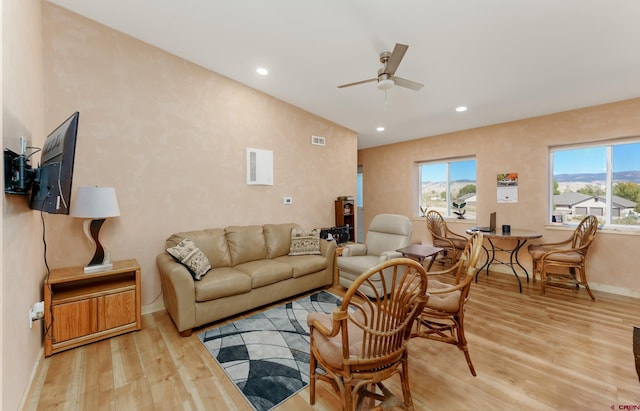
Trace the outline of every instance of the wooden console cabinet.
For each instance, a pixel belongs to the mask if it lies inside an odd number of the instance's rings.
[[[135,259],[114,262],[112,270],[85,274],[82,267],[71,267],[52,270],[44,284],[45,357],[58,352],[132,331],[141,329],[141,317],[140,292],[141,270]]]

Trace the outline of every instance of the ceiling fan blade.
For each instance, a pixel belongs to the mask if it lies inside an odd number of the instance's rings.
[[[394,77],[393,79],[396,85],[414,90],[417,90],[421,89],[424,85],[413,81],[398,77]]]
[[[371,82],[376,81],[377,81],[377,78],[372,78],[374,79],[369,79],[351,83],[340,85],[336,87],[340,88],[343,88],[357,85]]]
[[[405,54],[409,46],[400,43],[396,43],[393,51],[387,63],[385,68],[384,73],[391,75],[393,75],[397,69]]]

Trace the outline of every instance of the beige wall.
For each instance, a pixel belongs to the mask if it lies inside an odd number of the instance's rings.
[[[80,112],[80,119],[73,187],[88,185],[115,186],[119,198],[121,217],[108,220],[103,227],[105,242],[110,246],[113,259],[137,258],[142,268],[142,305],[151,304],[160,296],[160,286],[154,258],[163,250],[165,238],[176,231],[235,225],[295,221],[307,228],[333,226],[333,201],[338,195],[355,193],[357,138],[354,132],[98,24],[46,3],[43,7],[44,66],[46,89],[46,127],[52,129],[76,109]],[[86,264],[93,252],[82,234],[81,221],[68,216],[48,216],[51,267]],[[272,150],[274,158],[274,186],[246,186],[246,147]],[[326,147],[311,146],[311,135],[326,136]],[[283,196],[293,196],[293,205],[283,205]]]
[[[45,270],[43,261],[42,230],[40,219],[37,213],[28,210],[24,196],[3,195],[2,230],[2,266],[0,285],[0,296],[1,311],[0,328],[2,336],[1,348],[2,356],[0,367],[2,371],[1,406],[3,410],[13,410],[17,408],[34,366],[41,353],[41,324],[36,322],[31,330],[28,324],[28,312],[32,304],[42,299],[41,286]],[[41,145],[43,138],[43,100],[41,22],[41,6],[38,0],[3,0],[2,5],[2,119],[3,147],[19,151],[19,136],[25,136],[32,145]]]
[[[307,227],[333,226],[333,199],[340,195],[355,194],[356,135],[348,130],[61,9],[35,0],[2,0],[2,115],[3,146],[16,149],[19,135],[29,137],[33,145],[41,145],[44,136],[75,110],[81,112],[74,185],[109,185],[117,188],[122,216],[107,222],[102,231],[115,259],[138,258],[143,268],[143,304],[151,304],[160,292],[154,257],[162,250],[164,238],[174,231],[239,224],[296,221]],[[379,211],[414,215],[414,161],[471,154],[478,156],[478,193],[487,200],[479,205],[480,216],[496,208],[501,223],[542,230],[547,240],[563,237],[568,233],[544,228],[546,217],[546,166],[548,145],[640,134],[640,100],[636,100],[366,150],[359,153],[365,176],[365,225]],[[16,409],[41,350],[41,327],[27,328],[28,307],[42,298],[41,284],[45,274],[40,214],[29,210],[23,197],[3,196],[0,287],[1,409]],[[592,281],[615,290],[639,290],[629,254],[638,248],[639,236],[599,233],[590,261]],[[50,267],[85,264],[93,253],[82,237],[81,222],[67,216],[45,215]],[[246,146],[274,150],[275,185],[266,187],[246,186],[244,166]],[[494,174],[507,170],[520,172],[520,203],[513,205],[495,204]],[[428,241],[422,220],[415,219],[415,241]],[[327,137],[326,148],[309,145],[311,134]],[[294,205],[282,206],[282,196],[293,196]],[[467,226],[454,223],[457,232]]]
[[[83,185],[115,186],[119,198],[121,217],[108,220],[101,233],[115,260],[135,257],[141,263],[143,306],[161,301],[159,280],[154,257],[163,250],[165,238],[175,231],[232,225],[295,221],[308,228],[334,225],[333,201],[338,195],[355,194],[357,139],[355,133],[335,124],[45,2],[34,0],[3,0],[3,146],[16,149],[20,134],[30,138],[33,145],[41,146],[45,136],[77,109],[80,119],[73,188]],[[42,297],[42,284],[45,274],[40,214],[29,209],[25,198],[5,195],[3,204],[2,299],[2,409],[16,409],[43,348],[40,324],[29,330],[27,319],[28,308]],[[69,216],[44,214],[50,268],[86,264],[94,253],[82,233],[82,222]],[[273,150],[274,160],[274,186],[246,186],[245,166],[246,147]],[[311,135],[326,136],[326,147],[311,146]],[[283,206],[282,197],[293,197],[293,205]]]
[[[489,212],[497,211],[497,223],[542,232],[544,242],[564,239],[570,235],[570,230],[546,226],[548,205],[548,146],[620,138],[640,135],[640,99],[626,101],[486,127],[363,150],[359,151],[358,164],[363,165],[364,191],[364,222],[365,230],[373,216],[384,211],[417,216],[417,169],[416,162],[472,155],[476,156],[479,224],[487,225]],[[597,236],[588,258],[589,281],[593,288],[618,293],[640,296],[640,278],[637,274],[637,263],[632,256],[640,247],[640,233],[628,235],[602,230]],[[496,173],[518,172],[519,203],[496,203]],[[414,218],[414,241],[431,243],[423,219]],[[477,222],[453,220],[449,224],[454,231],[461,233]],[[519,254],[525,266],[530,267],[529,254],[524,251]]]

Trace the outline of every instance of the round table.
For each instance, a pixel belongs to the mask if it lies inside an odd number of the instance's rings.
[[[522,292],[522,284],[516,270],[517,265],[525,274],[528,283],[529,281],[529,275],[527,269],[518,261],[518,252],[525,244],[530,239],[542,238],[542,234],[531,230],[511,228],[510,232],[503,232],[499,230],[487,232],[483,232],[483,236],[487,239],[491,247],[491,251],[483,244],[487,259],[483,265],[478,271],[476,275],[476,281],[477,283],[478,274],[486,267],[487,276],[489,272],[489,267],[493,264],[501,264],[509,266],[517,280],[519,287],[519,291]],[[493,242],[497,239],[506,240],[516,240],[515,248],[504,248],[496,246]],[[509,253],[509,261],[504,261],[496,258],[496,252],[502,252]],[[471,235],[478,230],[473,229],[467,229],[466,233]]]

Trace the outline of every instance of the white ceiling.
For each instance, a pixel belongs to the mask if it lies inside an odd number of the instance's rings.
[[[292,0],[48,0],[54,3],[358,132],[358,148],[364,148],[632,98],[640,96],[640,0],[321,0],[315,1]],[[337,85],[375,77],[380,66],[379,53],[393,50],[396,41],[410,46],[396,73],[397,76],[426,84],[419,92],[395,86],[385,95],[373,82],[339,90]],[[267,67],[271,74],[262,78],[254,72],[257,66]],[[458,113],[454,109],[460,105],[469,106],[468,112]],[[381,133],[376,131],[377,125],[387,128]]]

